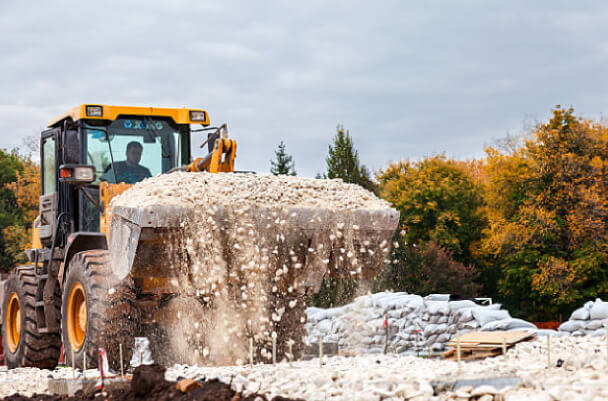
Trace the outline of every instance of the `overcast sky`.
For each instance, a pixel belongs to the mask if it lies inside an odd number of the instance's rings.
[[[298,174],[308,176],[324,171],[327,147],[339,122],[349,129],[364,164],[375,171],[396,160],[443,153],[459,159],[482,157],[484,146],[508,133],[519,134],[530,124],[547,119],[554,105],[571,105],[586,117],[600,118],[608,109],[608,3],[596,1],[334,1],[142,1],[0,1],[0,147],[9,148],[22,145],[22,137],[38,133],[51,118],[80,103],[206,108],[213,123],[228,122],[231,135],[238,140],[237,169],[268,172],[274,151],[282,139],[295,160]]]

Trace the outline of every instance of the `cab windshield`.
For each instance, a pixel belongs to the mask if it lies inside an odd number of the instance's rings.
[[[87,147],[87,163],[96,167],[96,182],[92,185],[97,185],[102,181],[133,184],[146,178],[167,172],[172,169],[181,165],[182,159],[181,149],[184,138],[184,134],[170,119],[133,117],[122,117],[105,126],[96,126],[85,124]]]

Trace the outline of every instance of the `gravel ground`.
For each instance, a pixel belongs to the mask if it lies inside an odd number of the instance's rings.
[[[231,384],[235,390],[246,393],[257,392],[271,396],[280,395],[309,400],[377,400],[381,399],[440,400],[562,400],[608,400],[608,389],[604,385],[608,381],[607,344],[605,338],[578,337],[551,338],[551,368],[547,368],[547,354],[546,339],[520,344],[503,356],[476,361],[462,363],[459,371],[458,362],[396,355],[369,355],[353,357],[325,357],[323,367],[319,367],[319,359],[272,365],[212,367],[174,366],[167,371],[166,378],[174,381],[177,377],[200,378],[218,378]],[[18,369],[0,372],[0,397],[17,392],[27,395],[45,392],[49,377],[72,377],[71,369],[62,368],[52,372],[35,369]],[[461,387],[453,392],[445,392],[435,395],[432,384],[437,381],[449,381],[514,376],[522,378],[521,386],[497,390],[489,386]],[[93,371],[89,371],[87,376],[92,376]]]

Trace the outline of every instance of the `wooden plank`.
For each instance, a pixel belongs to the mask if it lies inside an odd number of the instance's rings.
[[[466,357],[465,360],[473,360],[482,359],[490,357],[494,357],[500,355],[500,353],[498,352],[486,352],[482,353],[474,353],[469,356]]]
[[[502,354],[502,347],[504,343],[508,350],[513,347],[516,343],[532,339],[537,335],[526,331],[503,332],[470,332],[451,340],[447,345],[452,348],[442,354],[443,357],[448,360],[457,360],[456,349],[460,340],[461,360],[466,361],[493,357]]]
[[[469,332],[462,335],[451,340],[451,344],[455,344],[458,342],[468,344],[491,344],[502,345],[503,341],[508,345],[512,345],[535,336],[535,334],[527,331],[511,331],[507,332],[503,331],[487,332],[482,332],[476,331],[474,332]]]
[[[465,361],[481,359],[489,357],[494,357],[499,355],[503,352],[500,350],[494,350],[492,351],[487,351],[461,352],[461,360]],[[455,352],[444,358],[447,360],[457,360],[457,356]]]
[[[464,342],[460,341],[461,347],[467,346],[470,347],[476,346],[482,343],[476,342]],[[456,343],[454,339],[452,339],[448,345],[453,344],[455,347],[456,345]]]
[[[440,354],[440,356],[444,358],[448,358],[454,355],[456,355],[456,349],[450,349]]]
[[[477,351],[473,353],[474,355],[481,356],[495,356],[501,354],[502,354],[502,350],[495,349],[497,350],[489,350]]]
[[[461,349],[466,349],[464,348],[473,349],[485,349],[502,348],[502,344],[478,344],[474,346],[471,346],[467,344],[461,344]],[[457,343],[448,343],[447,346],[455,348],[457,347]],[[511,344],[506,344],[506,347],[509,348],[513,347],[515,344],[509,345]]]

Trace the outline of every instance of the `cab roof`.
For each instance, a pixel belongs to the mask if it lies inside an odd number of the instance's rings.
[[[71,109],[62,115],[50,121],[47,126],[50,128],[59,126],[61,122],[68,118],[73,121],[77,121],[81,119],[114,120],[122,115],[141,116],[170,117],[176,124],[196,124],[209,125],[209,119],[208,114],[205,110],[199,109],[173,108],[140,107],[128,106],[119,106],[92,104],[82,104]],[[101,108],[101,116],[88,113],[86,112],[92,108]],[[191,120],[193,112],[199,112],[199,119]],[[202,119],[200,119],[200,112],[204,113]]]

